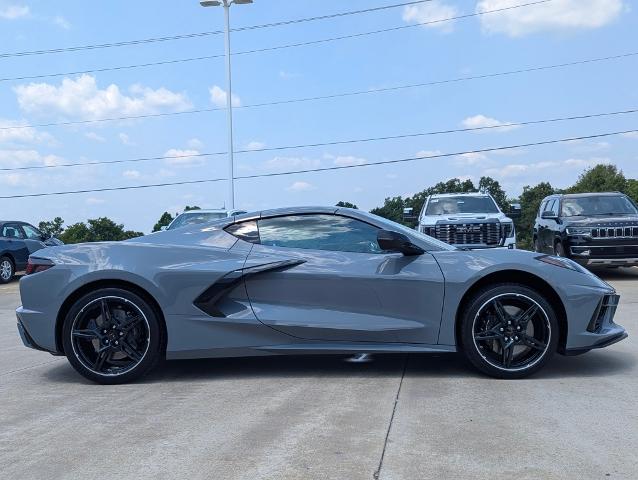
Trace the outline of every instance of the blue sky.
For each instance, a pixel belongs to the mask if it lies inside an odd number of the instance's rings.
[[[638,16],[624,0],[553,0],[546,3],[493,14],[316,45],[234,57],[233,63],[236,103],[243,105],[388,87],[588,59],[632,52]],[[638,56],[624,59],[524,74],[304,103],[235,110],[235,149],[248,149],[393,135],[631,109],[638,105]],[[638,176],[638,135],[625,136],[469,156],[307,174],[236,181],[236,206],[248,209],[352,201],[366,210],[382,204],[384,197],[412,194],[439,181],[454,177],[477,179],[488,174],[500,181],[512,197],[519,194],[524,186],[547,180],[559,188],[573,183],[583,168],[603,161],[618,164],[629,178]],[[0,127],[181,111],[223,105],[226,85],[223,58],[193,62],[62,77],[0,82]],[[0,0],[0,53],[16,52],[129,40],[223,29],[222,9],[202,9],[196,1],[141,0],[108,2]],[[70,126],[0,130],[0,168],[77,163],[226,151],[226,113],[216,112]],[[237,154],[236,176],[340,165],[359,164],[423,155],[479,149],[638,128],[638,114],[544,125],[347,145]],[[228,190],[224,183],[206,184],[53,197],[1,200],[0,215],[34,222],[61,216],[68,224],[105,215],[131,228],[148,232],[163,211],[179,212],[186,204],[215,208],[223,206]],[[228,168],[225,155],[82,167],[0,172],[0,187],[5,195],[136,185],[225,177]],[[437,0],[410,7],[233,34],[233,51],[244,51],[400,26],[521,4],[527,0]],[[0,59],[0,78],[78,71],[223,53],[222,35],[126,47]],[[231,7],[233,28],[398,3],[400,0],[301,1],[255,0],[254,4]]]

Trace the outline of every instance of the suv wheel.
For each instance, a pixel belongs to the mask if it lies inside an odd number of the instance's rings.
[[[477,292],[469,302],[461,315],[460,336],[459,341],[461,350],[472,365],[485,374],[502,379],[514,379],[526,377],[541,369],[550,359],[556,350],[559,336],[557,317],[551,305],[539,292],[520,284],[501,284],[487,287]]]
[[[557,241],[554,246],[554,255],[560,257],[566,257],[566,254],[563,246],[561,242]]]

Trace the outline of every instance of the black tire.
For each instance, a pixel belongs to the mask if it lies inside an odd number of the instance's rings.
[[[556,241],[554,245],[554,255],[560,257],[566,257],[566,255],[565,250],[563,245],[560,241]]]
[[[164,355],[164,336],[159,312],[143,297],[130,291],[118,288],[103,288],[83,296],[73,304],[65,318],[62,331],[64,351],[70,364],[82,375],[92,381],[102,384],[120,384],[137,380],[152,370]]]
[[[479,291],[469,300],[460,316],[460,331],[459,346],[468,361],[478,370],[490,376],[501,379],[517,379],[526,377],[538,371],[551,359],[557,348],[559,336],[559,329],[555,310],[545,298],[535,290],[523,285],[513,283],[489,286]],[[498,303],[505,314],[500,316]],[[522,314],[530,312],[526,321]]]
[[[15,266],[10,258],[6,256],[2,256],[0,259],[0,284],[6,284],[10,282],[13,278],[15,274]]]
[[[540,245],[538,237],[534,237],[533,242],[534,252],[539,253],[541,253]]]

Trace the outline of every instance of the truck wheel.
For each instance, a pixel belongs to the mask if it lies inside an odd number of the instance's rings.
[[[15,273],[15,268],[10,258],[6,256],[0,257],[0,283],[5,284],[11,281]]]
[[[563,246],[561,242],[559,241],[555,243],[554,248],[554,255],[560,257],[566,257],[566,254]]]

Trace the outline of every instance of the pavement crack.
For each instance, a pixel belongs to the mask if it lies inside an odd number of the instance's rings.
[[[405,356],[401,378],[396,393],[393,407],[392,412],[386,434],[380,459],[377,470],[373,474],[373,480],[379,480],[385,456],[387,446],[396,411],[401,390],[406,372],[409,357],[409,353]]]

